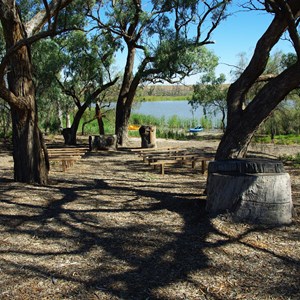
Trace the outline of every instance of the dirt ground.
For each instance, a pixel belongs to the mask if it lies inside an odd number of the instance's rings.
[[[296,213],[292,225],[276,227],[233,223],[225,216],[210,218],[205,211],[205,197],[203,193],[207,175],[202,175],[199,168],[168,168],[164,176],[144,163],[136,154],[126,151],[109,152],[101,151],[87,154],[64,173],[58,164],[51,165],[50,183],[46,186],[13,183],[13,163],[11,154],[2,147],[0,156],[0,299],[20,299],[24,300],[51,299],[164,299],[168,300],[189,299],[300,299],[300,170],[287,165],[286,170],[291,175],[293,201]],[[250,148],[257,155],[271,155],[275,157],[284,154],[300,152],[300,146],[255,145]],[[186,141],[158,140],[158,146],[197,147],[209,152],[217,147],[219,141],[213,139],[205,141]],[[139,146],[139,140],[132,138],[130,147]]]

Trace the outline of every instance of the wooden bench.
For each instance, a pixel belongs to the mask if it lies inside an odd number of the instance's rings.
[[[70,167],[78,160],[82,157],[81,156],[69,155],[63,155],[65,156],[60,155],[58,156],[49,156],[49,160],[54,162],[59,161],[57,162],[61,162],[62,170],[64,172]]]
[[[131,149],[131,152],[134,152],[139,154],[142,153],[158,152],[161,151],[168,151],[179,150],[183,148],[176,147],[166,146],[167,147],[151,148],[141,148]]]
[[[89,148],[77,147],[66,147],[64,148],[50,148],[46,149],[48,150],[49,161],[58,162],[56,161],[61,162],[62,170],[64,172],[70,167],[86,153]]]
[[[164,155],[153,155],[145,157],[144,158],[143,160],[149,164],[149,166],[151,162],[155,162],[161,160],[176,160],[180,161],[190,159],[192,159],[197,156],[196,155],[191,153],[174,153],[176,154]]]
[[[195,157],[191,157],[184,159],[179,160],[177,159],[161,159],[151,162],[150,161],[150,165],[154,166],[155,169],[158,166],[160,166],[160,172],[163,176],[165,173],[165,167],[169,165],[179,165],[188,164],[190,163],[192,168],[194,169],[196,165],[196,162],[201,161],[201,173],[204,174],[206,170],[207,166],[207,162],[212,160],[212,158],[206,157],[199,157],[193,156]]]
[[[162,150],[153,152],[139,153],[139,156],[142,157],[142,158],[144,162],[147,161],[153,157],[169,157],[177,155],[184,155],[185,153],[189,154],[188,153],[186,149],[178,149],[176,150]]]

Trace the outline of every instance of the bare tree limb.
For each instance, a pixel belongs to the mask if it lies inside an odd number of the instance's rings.
[[[39,12],[33,17],[25,25],[26,31],[28,36],[31,36],[35,34],[40,31],[45,24],[49,19],[50,15],[52,17],[56,15],[60,10],[64,8],[72,2],[74,0],[53,0],[47,7],[46,9]]]

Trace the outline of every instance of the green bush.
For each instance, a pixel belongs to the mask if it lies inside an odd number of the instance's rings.
[[[292,155],[283,155],[279,158],[284,162],[290,162],[296,167],[300,167],[300,152],[296,153],[298,154]]]
[[[300,144],[300,135],[290,134],[287,135],[275,135],[273,140],[272,140],[270,135],[258,135],[254,136],[253,141],[253,142],[260,143],[272,143],[282,145]]]

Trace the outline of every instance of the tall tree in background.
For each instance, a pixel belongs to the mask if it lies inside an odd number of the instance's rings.
[[[203,107],[204,113],[209,112],[214,114],[221,113],[222,116],[221,121],[221,127],[224,131],[225,127],[225,123],[227,108],[226,101],[226,97],[228,90],[228,86],[224,84],[226,80],[225,74],[221,74],[217,78],[214,72],[209,72],[211,73],[206,74],[201,77],[200,83],[193,86],[194,90],[192,98],[189,102],[193,109],[195,109],[200,106]]]
[[[92,36],[82,32],[73,32],[59,42],[62,49],[61,53],[65,58],[61,71],[63,74],[62,78],[56,78],[62,90],[62,92],[71,97],[76,107],[76,111],[72,123],[71,127],[64,130],[65,143],[71,145],[76,145],[76,136],[80,121],[85,111],[92,103],[96,104],[96,101],[102,92],[114,85],[117,81],[118,77],[111,73],[111,67],[115,50],[118,46],[109,35],[102,35]],[[101,109],[100,105],[98,108]]]
[[[61,77],[62,70],[65,63],[65,57],[62,53],[60,45],[56,43],[56,39],[50,38],[52,39],[43,39],[33,45],[32,50],[33,73],[36,91],[36,98],[38,109],[39,125],[46,133],[51,132],[56,133],[68,124],[70,110],[73,108],[73,101],[61,92],[61,89],[56,79]]]
[[[264,1],[248,1],[248,8],[253,9],[264,9],[275,16],[272,21],[257,43],[252,57],[248,65],[237,80],[230,86],[227,98],[228,115],[227,126],[225,133],[219,145],[216,155],[216,159],[220,159],[242,157],[246,154],[247,148],[253,135],[259,127],[262,122],[267,119],[276,106],[293,90],[300,86],[300,41],[298,29],[299,28],[300,0],[268,0]],[[276,76],[270,79],[258,90],[249,103],[245,103],[247,93],[256,83],[265,70],[270,56],[270,52],[285,32],[288,34],[294,47],[296,58],[292,64],[288,65]]]
[[[116,107],[116,120],[115,129],[119,144],[126,144],[127,137],[128,123],[135,94],[139,85],[146,82],[166,81],[170,83],[177,82],[187,76],[208,70],[216,65],[217,59],[203,46],[210,43],[211,34],[225,16],[226,5],[231,1],[218,1],[214,0],[208,1],[153,1],[131,0],[115,0],[111,5],[111,1],[100,1],[98,15],[95,9],[92,17],[102,32],[109,32],[117,39],[121,40],[126,53],[124,72]],[[106,12],[105,16],[100,13],[104,6]]]
[[[30,50],[32,43],[44,37],[55,34],[59,11],[69,4],[72,0],[54,0],[51,2],[43,1],[44,7],[33,1],[24,1],[18,2],[14,0],[0,0],[0,18],[6,47],[6,51],[1,61],[0,68],[0,97],[9,104],[11,111],[13,127],[13,147],[14,169],[14,179],[21,182],[47,184],[48,178],[48,172],[47,157],[41,133],[38,126],[38,122],[35,95],[35,90],[32,73],[31,51]],[[21,3],[24,9],[31,7],[31,18],[26,21],[23,19],[26,17],[21,15],[22,11],[19,5]]]

